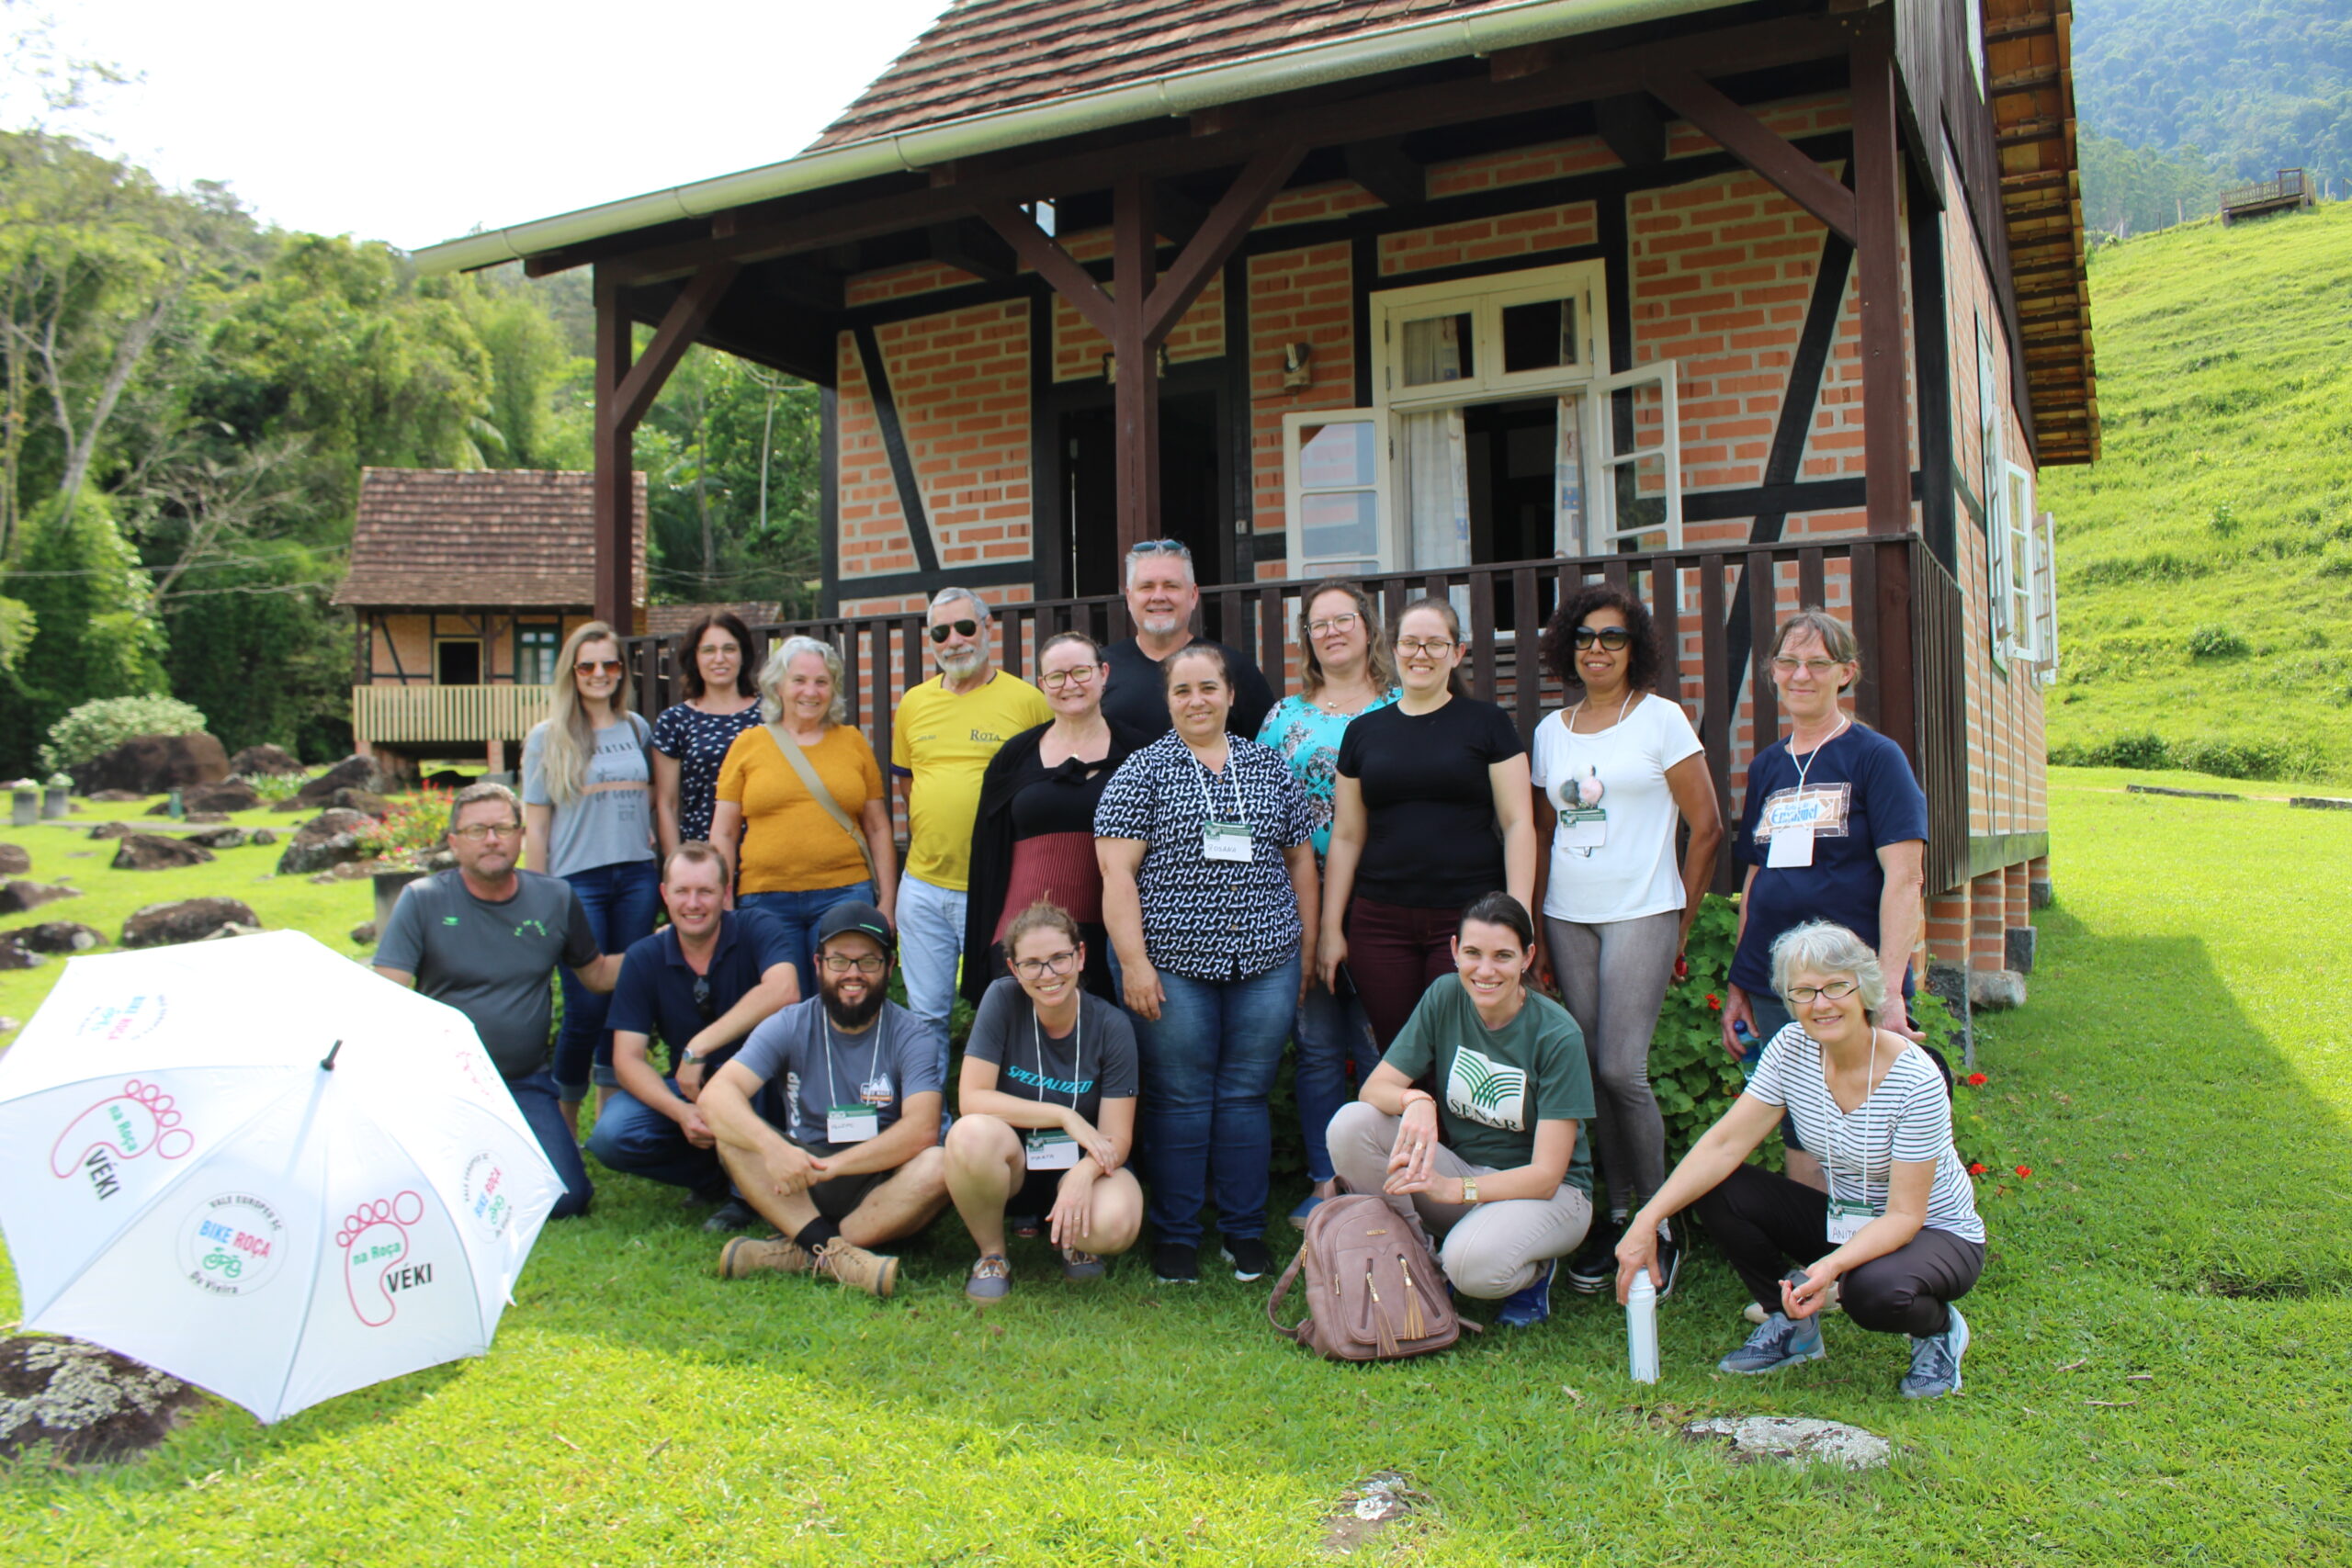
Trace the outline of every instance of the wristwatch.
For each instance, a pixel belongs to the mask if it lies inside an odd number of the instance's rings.
[[[1464,1177],[1463,1180],[1463,1201],[1464,1205],[1474,1206],[1480,1202],[1476,1177]]]
[[[709,1059],[706,1055],[697,1055],[690,1049],[681,1054],[680,1066],[702,1066]]]

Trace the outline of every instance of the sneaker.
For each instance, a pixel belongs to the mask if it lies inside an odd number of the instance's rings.
[[[1194,1245],[1180,1243],[1161,1243],[1155,1246],[1153,1252],[1154,1276],[1159,1283],[1190,1285],[1199,1282],[1198,1248]]]
[[[1103,1278],[1107,1271],[1105,1262],[1097,1256],[1070,1246],[1062,1249],[1062,1273],[1066,1280],[1076,1282],[1092,1281]]]
[[[1550,1314],[1549,1299],[1553,1283],[1560,1271],[1556,1259],[1546,1259],[1535,1280],[1529,1285],[1507,1297],[1495,1320],[1498,1325],[1512,1328],[1531,1327],[1547,1321]]]
[[[1591,1295],[1613,1287],[1618,1270],[1614,1250],[1623,1234],[1623,1222],[1612,1220],[1594,1224],[1582,1247],[1566,1264],[1564,1280],[1573,1292]]]
[[[1946,1331],[1938,1336],[1912,1338],[1911,1368],[1899,1385],[1903,1396],[1913,1399],[1928,1399],[1957,1392],[1963,1386],[1960,1365],[1972,1335],[1957,1308],[1948,1308],[1950,1321]]]
[[[703,1221],[702,1229],[708,1234],[723,1234],[746,1230],[760,1219],[756,1212],[740,1199],[729,1198]]]
[[[966,1295],[974,1302],[984,1304],[1001,1300],[1011,1292],[1012,1285],[1009,1261],[1002,1254],[989,1254],[980,1258],[971,1269],[965,1289]]]
[[[877,1255],[847,1241],[845,1237],[836,1235],[819,1248],[811,1267],[815,1274],[831,1277],[842,1285],[865,1292],[877,1298],[888,1298],[892,1292],[899,1263],[897,1258]]]
[[[1289,1222],[1296,1228],[1304,1232],[1308,1220],[1315,1209],[1329,1200],[1325,1196],[1316,1195],[1310,1191],[1288,1214]]]
[[[1822,1343],[1817,1315],[1792,1321],[1781,1313],[1773,1312],[1751,1333],[1744,1345],[1719,1361],[1718,1371],[1747,1375],[1761,1374],[1800,1362],[1823,1359],[1826,1352]]]
[[[814,1264],[810,1254],[793,1241],[781,1237],[756,1238],[739,1236],[726,1243],[717,1265],[720,1278],[740,1280],[758,1271],[808,1272]]]
[[[1225,1236],[1220,1251],[1221,1257],[1233,1266],[1233,1277],[1243,1283],[1261,1279],[1274,1269],[1273,1256],[1261,1236],[1238,1237]]]
[[[1014,1237],[1023,1239],[1034,1239],[1043,1233],[1043,1220],[1039,1215],[1029,1213],[1008,1215],[1006,1223],[1009,1233]]]

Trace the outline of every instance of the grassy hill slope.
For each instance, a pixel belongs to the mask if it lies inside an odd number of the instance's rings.
[[[2208,221],[2098,251],[2090,269],[2105,455],[2094,467],[2049,470],[2039,502],[2056,515],[2062,666],[2048,720],[2053,760],[2142,766],[2175,765],[2233,776],[2352,782],[2352,203],[2226,229]]]

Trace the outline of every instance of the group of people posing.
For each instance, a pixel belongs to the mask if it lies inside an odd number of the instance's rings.
[[[1984,1234],[1951,1138],[1948,1077],[1908,1021],[1927,807],[1902,751],[1844,711],[1860,666],[1849,628],[1811,608],[1775,628],[1770,666],[1790,733],[1756,751],[1732,847],[1745,881],[1722,1035],[1747,1089],[1669,1174],[1647,1048],[1725,834],[1705,755],[1682,707],[1655,692],[1660,649],[1645,606],[1605,583],[1570,592],[1542,632],[1539,658],[1572,699],[1527,737],[1461,679],[1465,643],[1447,599],[1417,599],[1387,627],[1355,583],[1321,582],[1299,598],[1300,690],[1278,701],[1247,657],[1190,629],[1199,592],[1183,546],[1151,540],[1125,560],[1133,637],[1107,648],[1075,631],[1043,643],[1034,685],[995,666],[989,608],[967,590],[943,590],[927,611],[934,677],[908,691],[892,718],[889,770],[911,826],[901,869],[883,765],[846,715],[839,653],[798,636],[765,653],[731,615],[707,616],[684,640],[683,700],[649,723],[628,710],[619,641],[599,623],[569,638],[548,718],[526,741],[521,797],[492,783],[458,794],[449,832],[457,869],[411,886],[385,931],[378,968],[468,1010],[567,1186],[556,1215],[584,1212],[593,1190],[576,1141],[578,1103],[600,1089],[590,1149],[605,1167],[679,1186],[726,1232],[720,1273],[808,1272],[888,1296],[899,1266],[885,1250],[954,1206],[977,1248],[965,1291],[985,1303],[1015,1288],[1008,1235],[1043,1235],[1066,1279],[1091,1279],[1148,1233],[1159,1280],[1195,1282],[1213,1211],[1218,1258],[1245,1281],[1269,1273],[1272,1089],[1288,1044],[1311,1185],[1291,1222],[1341,1190],[1379,1194],[1431,1244],[1451,1287],[1516,1327],[1545,1321],[1555,1283],[1623,1296],[1639,1272],[1670,1294],[1694,1211],[1750,1291],[1755,1331],[1721,1366],[1755,1373],[1821,1356],[1824,1307],[1912,1341],[1905,1394],[1955,1390],[1969,1331],[1953,1304],[1982,1269]],[[951,1007],[959,990],[977,1009],[947,1112]],[[1788,1149],[1785,1176],[1744,1163],[1777,1127]],[[561,973],[565,1013],[549,1064],[548,970]]]

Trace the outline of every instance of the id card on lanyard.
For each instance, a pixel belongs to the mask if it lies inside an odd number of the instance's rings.
[[[1869,1203],[1869,1168],[1873,1139],[1866,1111],[1875,1092],[1877,1031],[1872,1027],[1871,1056],[1866,1066],[1864,1100],[1855,1112],[1864,1116],[1860,1153],[1851,1173],[1859,1185],[1859,1196],[1841,1195],[1838,1190],[1840,1171],[1838,1124],[1833,1122],[1824,1174],[1829,1188],[1825,1237],[1833,1247],[1844,1245],[1878,1216]],[[1826,1095],[1827,1084],[1825,1057],[1824,1088]],[[1836,1105],[1834,1094],[1827,1096],[1834,1110]]]
[[[1809,771],[1834,740],[1849,728],[1851,720],[1841,716],[1839,727],[1811,750],[1802,763],[1797,763],[1797,784],[1793,790],[1780,792],[1766,803],[1761,827],[1769,835],[1766,866],[1776,869],[1806,868],[1813,864],[1815,826],[1828,811],[1830,804],[1826,792],[1807,790]]]
[[[1038,1129],[1028,1132],[1023,1138],[1025,1168],[1032,1171],[1070,1169],[1077,1166],[1082,1154],[1075,1138],[1060,1129]],[[1083,1001],[1073,1022],[1073,1061],[1070,1078],[1072,1109],[1079,1105],[1082,1079],[1083,1046],[1082,1038]],[[1033,1009],[1033,1043],[1036,1055],[1036,1074],[1041,1096],[1049,1093],[1042,1050],[1042,1025]]]
[[[857,1102],[831,1104],[827,1112],[827,1142],[837,1145],[858,1144],[879,1135],[879,1111],[895,1098],[891,1077],[879,1070],[881,1027],[878,1019],[872,1026],[875,1035],[868,1072],[860,1086]],[[831,1021],[820,1010],[820,1023],[826,1032],[826,1092],[837,1092]]]
[[[1204,805],[1203,855],[1205,860],[1247,863],[1254,859],[1254,852],[1238,780],[1231,775],[1237,762],[1228,750],[1227,776],[1234,792],[1235,820],[1218,820],[1208,785],[1208,770],[1195,759]]]

